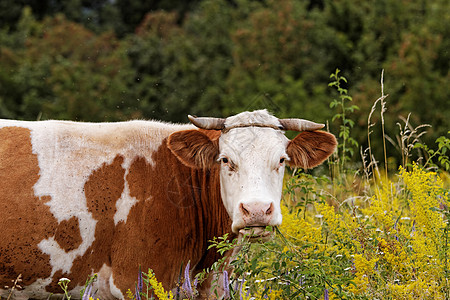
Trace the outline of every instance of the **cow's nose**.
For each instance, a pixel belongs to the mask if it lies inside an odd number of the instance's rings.
[[[268,225],[274,213],[274,207],[273,203],[250,202],[250,203],[240,203],[240,209],[245,226],[264,226]]]

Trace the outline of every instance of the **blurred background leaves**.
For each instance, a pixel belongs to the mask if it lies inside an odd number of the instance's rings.
[[[299,117],[324,122],[331,119],[333,113],[328,106],[337,92],[328,87],[329,75],[339,68],[348,80],[346,87],[359,109],[351,117],[355,122],[353,133],[360,145],[366,145],[367,116],[374,102],[380,95],[380,73],[384,68],[384,92],[390,95],[387,99],[386,129],[393,137],[398,130],[397,122],[411,112],[410,122],[415,126],[422,124],[432,124],[426,137],[431,142],[449,129],[450,3],[446,0],[419,1],[405,0],[311,0],[307,1],[281,0],[198,0],[190,1],[98,0],[94,1],[72,0],[62,1],[0,0],[0,118],[33,120],[40,119],[64,119],[86,121],[115,121],[140,118],[185,122],[187,114],[211,116],[226,116],[248,109],[267,108],[280,117]],[[336,134],[340,125],[330,124],[330,130]],[[388,151],[388,156],[399,156],[392,147]],[[381,136],[375,127],[374,135]]]

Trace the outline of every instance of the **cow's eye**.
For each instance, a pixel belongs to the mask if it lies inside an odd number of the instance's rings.
[[[237,167],[235,163],[226,157],[221,157],[220,160],[223,165],[227,167],[229,171],[236,171],[237,169]]]
[[[280,164],[283,164],[285,162],[285,158],[281,158],[280,160]]]

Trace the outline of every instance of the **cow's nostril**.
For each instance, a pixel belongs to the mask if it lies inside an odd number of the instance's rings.
[[[250,211],[245,206],[242,202],[240,205],[240,208],[242,212],[245,216],[249,216],[250,215]]]
[[[273,207],[273,203],[271,203],[269,207],[266,211],[266,213],[265,211],[266,215],[271,215],[273,212],[274,208]]]

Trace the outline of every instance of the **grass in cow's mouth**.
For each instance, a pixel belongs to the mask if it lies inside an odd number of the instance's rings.
[[[272,226],[249,226],[239,230],[239,236],[244,239],[264,239],[264,240],[271,237],[274,231]]]

